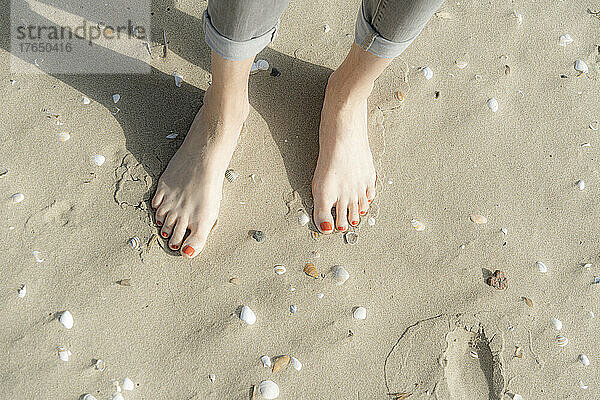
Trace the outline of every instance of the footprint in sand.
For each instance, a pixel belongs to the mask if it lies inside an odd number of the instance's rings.
[[[501,360],[499,355],[502,349],[502,335],[494,331],[490,339],[490,333],[482,322],[472,317],[442,315],[415,323],[404,331],[388,355],[384,366],[385,384],[390,394],[411,393],[411,399],[426,399],[436,398],[440,400],[500,400],[505,388],[505,380],[501,370]]]

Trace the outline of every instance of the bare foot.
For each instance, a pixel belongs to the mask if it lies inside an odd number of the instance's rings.
[[[159,180],[157,190],[152,200],[152,206],[156,211],[156,224],[162,227],[161,232],[162,238],[170,238],[169,247],[174,250],[181,249],[182,256],[190,258],[195,256],[203,250],[208,236],[216,222],[219,212],[224,174],[234,152],[242,125],[247,117],[249,110],[247,91],[241,90],[237,96],[210,88],[205,93],[203,106],[196,116],[183,143],[171,160]],[[182,244],[185,234],[189,230],[190,234]]]
[[[367,101],[363,91],[350,94],[337,82],[335,71],[329,79],[322,111],[319,135],[319,155],[312,185],[314,201],[314,222],[322,233],[331,233],[335,228],[343,232],[348,229],[348,225],[357,226],[361,216],[366,214],[370,203],[375,195],[376,174],[369,145],[367,133]],[[331,208],[336,207],[336,220],[334,224]]]

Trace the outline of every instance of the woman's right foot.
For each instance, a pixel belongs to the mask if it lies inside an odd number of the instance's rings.
[[[157,225],[161,226],[161,237],[169,238],[169,247],[174,250],[180,250],[184,257],[191,258],[199,254],[203,249],[207,239],[218,218],[224,175],[233,154],[243,124],[249,113],[247,86],[238,91],[222,90],[213,85],[205,93],[203,106],[196,116],[183,143],[171,160],[159,180],[156,192],[151,203],[156,212],[155,218]],[[185,234],[189,230],[189,236],[183,241]]]

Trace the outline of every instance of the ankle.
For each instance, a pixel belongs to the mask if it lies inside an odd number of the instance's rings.
[[[248,92],[247,88],[226,88],[211,85],[207,90],[204,96],[203,105],[205,112],[216,115],[224,122],[236,122],[243,123],[248,116],[249,112]]]
[[[346,106],[350,106],[360,104],[366,100],[373,90],[374,82],[367,81],[342,70],[338,69],[331,74],[328,80],[326,95],[327,100],[333,101],[339,105]]]

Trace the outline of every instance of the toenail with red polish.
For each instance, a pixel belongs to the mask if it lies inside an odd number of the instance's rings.
[[[187,245],[183,248],[183,253],[191,257],[194,253],[195,251],[191,246]]]
[[[162,232],[161,234],[164,238],[168,237],[168,234],[166,232]]]
[[[339,231],[344,231],[345,229],[345,228],[341,226],[339,227],[338,228]]]
[[[176,250],[180,247],[179,246],[175,245],[174,245],[170,247],[173,249]]]
[[[158,226],[162,226],[162,222],[160,221],[156,221],[156,223]]]
[[[364,211],[360,211],[361,216],[362,215],[365,215],[367,213]]]
[[[353,225],[357,225],[358,223],[358,221],[352,221],[351,224]]]
[[[332,230],[332,226],[330,222],[322,222],[320,225],[321,230],[324,231],[328,231]]]

